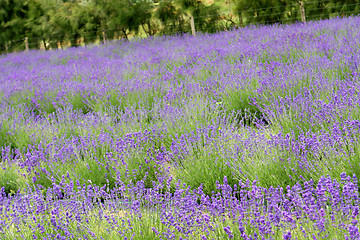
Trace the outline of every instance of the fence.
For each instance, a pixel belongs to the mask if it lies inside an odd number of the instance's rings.
[[[234,14],[230,13],[212,15],[194,16],[170,21],[163,23],[162,33],[175,34],[184,34],[189,33],[195,36],[197,31],[206,32],[213,32],[231,29],[253,24],[269,24],[280,23],[284,24],[298,22],[303,22],[305,25],[307,20],[314,20],[323,19],[331,17],[342,17],[359,14],[359,4],[346,4],[347,7],[355,8],[355,10],[349,11],[334,12],[330,14],[323,10],[327,9],[316,7],[312,9],[310,5],[320,2],[305,2],[301,1],[297,4],[289,4],[285,6],[277,6],[266,8],[247,9],[239,11],[237,19]],[[68,34],[66,35],[62,34],[52,35],[46,38],[42,37],[31,37],[25,36],[19,39],[0,43],[0,52],[8,52],[8,46],[12,44],[19,45],[21,50],[29,51],[29,49],[41,49],[62,48],[68,46],[80,46],[87,43],[102,42],[107,45],[109,39],[119,39],[124,37],[119,34],[119,29],[102,29],[80,33],[76,33],[72,36]],[[294,16],[284,16],[283,12],[274,13],[278,8],[293,7],[298,9],[298,14]],[[324,11],[320,14],[313,14],[306,16],[307,12],[315,11],[319,13],[319,9]],[[175,21],[183,21],[183,25],[175,25]],[[268,13],[259,15],[257,13],[265,11],[272,13]],[[147,34],[146,28],[142,25],[143,31]],[[127,26],[130,28],[136,27],[134,26]],[[327,2],[326,0],[320,3]],[[136,37],[136,35],[131,36]]]

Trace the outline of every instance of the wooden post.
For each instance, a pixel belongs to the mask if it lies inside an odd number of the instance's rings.
[[[5,50],[7,54],[8,52],[8,44],[9,43],[5,42]]]
[[[300,1],[300,7],[301,17],[301,21],[304,23],[306,23],[306,19],[304,6],[304,2],[302,1]]]
[[[40,49],[42,50],[46,50],[45,40],[43,38],[42,41],[40,43]]]
[[[25,51],[29,51],[28,37],[25,37],[24,42],[25,40]]]
[[[194,17],[190,17],[190,23],[193,37],[194,36],[196,36],[195,28]]]
[[[107,43],[107,38],[105,29],[103,29],[103,41],[106,46]]]

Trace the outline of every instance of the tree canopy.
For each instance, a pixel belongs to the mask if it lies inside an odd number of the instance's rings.
[[[105,39],[126,39],[136,36],[147,36],[184,33],[190,31],[190,16],[194,17],[196,30],[203,32],[214,32],[236,26],[241,26],[249,24],[260,24],[286,23],[301,21],[301,14],[299,6],[303,4],[307,20],[313,20],[338,16],[342,17],[353,14],[358,14],[360,10],[360,0],[257,0],[225,0],[231,7],[231,12],[224,10],[225,1],[206,1],[196,0],[0,0],[0,53],[23,50],[25,36],[29,40],[29,48],[55,48],[65,46],[75,46]]]

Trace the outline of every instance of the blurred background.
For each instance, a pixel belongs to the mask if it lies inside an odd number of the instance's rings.
[[[334,17],[342,17],[359,14],[360,8],[360,0],[256,0],[124,0],[0,0],[0,53],[5,53],[33,49],[51,49],[85,45],[91,43],[96,43],[122,39],[143,38],[151,36],[170,35],[200,32],[212,33],[255,24],[266,24],[303,22]]]

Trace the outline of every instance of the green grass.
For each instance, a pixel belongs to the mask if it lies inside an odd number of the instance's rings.
[[[0,186],[5,188],[5,193],[8,194],[12,195],[26,188],[28,181],[24,175],[26,175],[24,171],[18,167],[16,163],[0,162]]]

